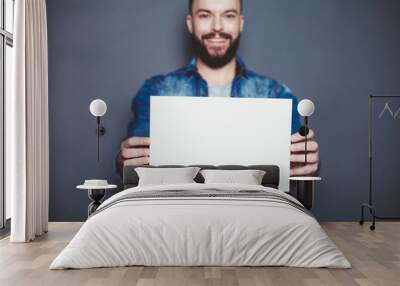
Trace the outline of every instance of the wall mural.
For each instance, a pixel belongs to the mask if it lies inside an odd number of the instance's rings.
[[[368,115],[366,105],[370,91],[399,92],[400,57],[399,16],[392,11],[400,11],[400,1],[294,1],[290,0],[272,1],[259,0],[243,1],[245,22],[242,28],[239,13],[222,19],[236,23],[216,32],[203,23],[210,16],[205,14],[186,22],[189,1],[175,0],[118,0],[47,0],[49,64],[50,221],[81,221],[87,218],[87,207],[90,202],[86,191],[78,191],[75,187],[88,179],[105,179],[111,184],[122,186],[116,162],[118,156],[120,165],[149,162],[148,101],[149,94],[167,95],[222,96],[226,95],[245,96],[258,89],[258,95],[293,96],[298,102],[308,98],[315,103],[316,111],[309,121],[314,137],[314,143],[309,142],[307,151],[314,151],[306,160],[312,164],[304,168],[304,140],[297,133],[304,120],[300,117],[292,123],[293,147],[291,170],[297,175],[305,175],[319,164],[318,174],[322,179],[315,194],[314,214],[321,220],[359,220],[359,205],[367,198],[368,182]],[[384,99],[376,103],[375,123],[380,125],[374,134],[377,148],[383,143],[384,148],[374,151],[385,152],[381,162],[396,156],[398,127],[400,102]],[[211,66],[229,63],[233,56],[240,56],[243,69],[230,70],[226,82],[215,82],[205,72],[200,73],[202,80],[193,80],[184,83],[193,74],[199,79],[197,62],[192,60],[196,54]],[[103,99],[107,104],[107,113],[101,119],[101,125],[106,128],[106,135],[100,138],[100,154],[98,162],[96,120],[89,111],[89,105],[95,99]],[[390,181],[376,172],[387,174],[399,164],[381,168],[377,161],[374,175],[384,180],[383,184],[397,186],[398,180]],[[400,197],[387,197],[378,187],[376,195],[383,196],[378,208],[390,208]],[[236,76],[238,72],[236,84],[224,84]],[[183,67],[182,76],[173,72]],[[214,88],[206,92],[205,82]],[[121,154],[121,143],[125,141],[125,151]],[[197,28],[190,33],[188,26]],[[108,191],[106,197],[110,196],[115,191]],[[231,1],[203,1],[210,3]],[[240,77],[242,71],[250,72]],[[131,104],[135,98],[134,111]],[[257,88],[253,83],[261,82]],[[218,59],[208,57],[218,55]]]

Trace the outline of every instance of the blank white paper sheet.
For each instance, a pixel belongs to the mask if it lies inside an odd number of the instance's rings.
[[[221,165],[251,165],[255,164],[268,165],[277,165],[280,169],[280,182],[279,189],[288,192],[289,188],[290,162],[290,148],[292,105],[292,99],[242,98],[220,98],[169,96],[152,96],[150,111],[150,165],[198,165],[202,164]]]

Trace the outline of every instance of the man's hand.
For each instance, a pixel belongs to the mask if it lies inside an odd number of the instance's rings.
[[[291,160],[290,176],[307,176],[314,175],[317,173],[319,166],[319,147],[316,141],[314,132],[310,128],[310,132],[307,136],[307,165],[305,165],[305,138],[298,133],[291,136],[291,151],[290,162]],[[144,165],[149,164],[149,152],[150,138],[146,137],[130,137],[121,143],[121,150],[118,157],[118,164],[121,170],[123,166],[132,165]]]
[[[120,152],[118,156],[118,166],[122,171],[123,166],[132,165],[144,165],[149,164],[149,157],[150,153],[149,152],[150,138],[146,137],[131,137],[121,142],[121,148]]]
[[[290,160],[291,164],[290,171],[290,176],[313,176],[317,174],[319,167],[319,146],[315,140],[315,136],[314,132],[310,128],[307,138],[307,163],[305,166],[305,138],[298,133],[291,135],[291,151]]]

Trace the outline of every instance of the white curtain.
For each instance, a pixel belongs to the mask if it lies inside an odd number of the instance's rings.
[[[15,0],[14,43],[14,55],[15,63],[13,93],[6,104],[10,107],[6,113],[6,147],[7,153],[6,162],[8,170],[6,174],[7,187],[11,187],[11,233],[10,242],[26,242],[30,241],[46,232],[48,228],[48,192],[49,188],[48,149],[48,61],[46,7],[45,0]]]

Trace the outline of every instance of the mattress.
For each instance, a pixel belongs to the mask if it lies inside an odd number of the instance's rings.
[[[274,266],[350,268],[350,264],[343,254],[325,232],[310,212],[291,196],[274,188],[250,185],[226,184],[194,184],[185,184],[134,187],[121,192],[109,198],[91,215],[71,241],[50,265],[50,269],[113,267],[141,265],[146,266]]]

